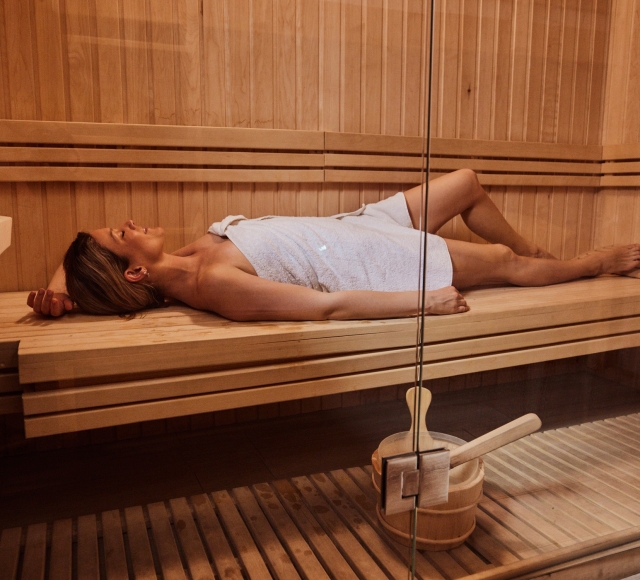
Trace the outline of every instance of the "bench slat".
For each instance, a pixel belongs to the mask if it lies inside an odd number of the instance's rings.
[[[33,437],[180,416],[308,398],[412,382],[415,377],[415,366],[313,380],[308,382],[298,382],[188,397],[56,414],[25,417],[25,430],[27,437]],[[633,333],[554,345],[437,362],[424,366],[423,378],[427,380],[490,370],[640,346],[640,333]]]
[[[154,400],[247,388],[363,372],[379,369],[415,365],[415,346],[403,349],[388,350],[338,357],[302,361],[294,365],[286,363],[206,373],[193,374],[163,378],[95,385],[45,391],[27,392],[22,396],[25,416]],[[428,363],[471,356],[609,336],[626,333],[640,332],[640,316],[606,321],[530,331],[426,345],[423,350],[423,360]]]
[[[245,365],[358,352],[407,347],[415,344],[415,319],[311,323],[231,324],[211,330],[189,326],[164,329],[144,329],[134,332],[122,326],[126,321],[112,319],[114,330],[84,335],[78,333],[32,336],[21,341],[19,352],[21,384],[97,376],[108,377],[123,373],[139,373],[170,370],[177,374],[180,369],[214,369],[216,365]],[[449,317],[427,317],[425,335],[429,343],[447,341],[640,315],[640,281],[632,278],[605,277],[557,285],[551,288],[498,288],[466,292],[471,312]]]

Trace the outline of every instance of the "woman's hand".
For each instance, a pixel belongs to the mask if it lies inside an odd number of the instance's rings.
[[[425,303],[425,309],[428,314],[452,314],[465,312],[470,309],[463,296],[458,292],[456,288],[452,286],[448,286],[437,290],[427,292]]]
[[[67,294],[63,293],[56,293],[51,289],[40,288],[38,292],[32,291],[27,298],[27,304],[38,314],[49,316],[58,317],[73,309],[73,302]]]

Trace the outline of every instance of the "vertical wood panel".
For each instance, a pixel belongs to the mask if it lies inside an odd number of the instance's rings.
[[[386,134],[397,135],[401,133],[402,92],[401,88],[402,78],[402,62],[403,24],[402,3],[389,0],[385,4],[383,42],[383,75],[384,89],[382,106],[384,107],[382,133]]]
[[[94,2],[96,18],[96,29],[98,49],[98,69],[100,104],[100,116],[99,121],[105,122],[120,123],[124,122],[123,67],[121,57],[121,46],[120,21],[121,15],[118,2],[102,2],[98,0],[90,0]]]
[[[75,121],[95,121],[93,96],[94,92],[93,86],[94,82],[91,41],[91,27],[88,0],[65,0],[68,56],[70,111],[70,120]]]
[[[296,4],[295,0],[273,0],[274,54],[274,127],[284,129],[296,129],[296,124]]]
[[[37,54],[37,67],[40,92],[40,106],[43,120],[51,120],[62,121],[67,120],[65,108],[65,81],[63,72],[62,51],[61,13],[59,9],[58,0],[34,0],[34,6]]]
[[[147,57],[147,34],[145,0],[126,0],[122,2],[123,12],[124,49],[125,57],[124,63],[125,73],[125,84],[127,123],[150,123],[150,98],[149,71]]]
[[[316,130],[320,129],[319,120],[319,93],[320,89],[319,80],[319,12],[320,0],[296,0],[296,128],[304,130]]]
[[[34,61],[32,52],[31,31],[31,17],[28,2],[13,2],[4,0],[4,14],[7,56],[9,76],[9,87],[10,107],[11,119],[36,119],[34,72]]]
[[[110,122],[271,127],[420,135],[426,16],[423,0],[308,0],[213,0],[201,3],[196,0],[98,2],[94,0],[33,0],[28,4],[3,1],[4,32],[0,50],[5,52],[7,106],[0,112],[13,118],[53,118]],[[604,74],[610,66],[608,100],[639,83],[633,58],[620,67],[613,57],[640,51],[634,28],[639,0],[521,0],[448,0],[438,3],[435,30],[434,129],[440,136],[585,143],[599,137],[602,127]],[[268,184],[80,184],[41,187],[39,202],[33,185],[5,195],[2,207],[25,216],[46,235],[45,258],[26,258],[21,246],[23,219],[14,212],[18,229],[12,287],[18,286],[19,268],[37,272],[42,266],[31,267],[29,260],[43,260],[49,270],[75,227],[89,229],[108,224],[118,225],[130,216],[147,224],[167,225],[168,243],[173,247],[205,230],[212,216],[238,212],[249,217],[282,211],[292,215],[332,214],[396,192],[395,186]],[[594,243],[590,222],[596,214],[593,190],[538,188],[493,188],[511,223],[546,248],[552,246],[566,256]],[[620,126],[620,139],[631,140],[640,133],[634,99],[622,102],[623,118],[607,116],[609,136]],[[445,227],[448,234],[475,240],[459,220]],[[613,10],[610,61],[606,61],[610,6]],[[603,207],[618,207],[618,193],[610,191]],[[593,231],[606,238],[601,223]],[[53,222],[67,210],[70,217]],[[39,98],[51,94],[46,103]]]
[[[249,73],[250,67],[249,0],[234,0],[225,2],[225,57],[226,85],[225,89],[227,109],[227,126],[246,127],[250,126],[251,112]],[[219,24],[211,23],[215,26]]]
[[[273,0],[253,0],[251,11],[252,16],[251,27],[251,36],[253,40],[251,50],[251,126],[259,128],[274,128],[274,60]]]
[[[365,102],[363,107],[364,117],[363,131],[367,133],[380,133],[381,127],[382,81],[383,25],[383,0],[368,0],[366,4],[366,11],[363,16],[364,22],[363,38],[364,62],[363,70]]]
[[[209,126],[226,126],[227,117],[226,113],[227,107],[227,99],[225,75],[226,66],[225,43],[225,19],[224,0],[208,0],[202,4],[203,10],[202,18],[203,40],[203,81],[204,85],[203,124]]]
[[[178,33],[177,37],[178,45],[176,52],[179,64],[180,110],[179,125],[202,125],[201,84],[201,70],[200,21],[199,4],[198,0],[182,0],[177,3],[177,24]]]
[[[149,11],[151,38],[151,69],[153,93],[153,111],[152,122],[159,124],[175,124],[177,107],[175,87],[178,82],[176,78],[174,56],[174,31],[172,3],[166,2],[149,2]]]

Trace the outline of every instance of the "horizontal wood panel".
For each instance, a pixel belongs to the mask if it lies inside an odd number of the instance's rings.
[[[602,173],[601,163],[575,163],[556,161],[546,161],[500,160],[469,158],[431,157],[429,163],[431,170],[454,170],[468,168],[477,171],[521,173],[562,173],[585,174],[598,174]],[[326,153],[325,158],[325,165],[329,168],[343,167],[356,168],[373,168],[382,169],[390,168],[422,170],[425,163],[421,156],[387,155],[347,154],[338,154]]]
[[[282,166],[325,167],[323,154],[241,152],[233,151],[172,150],[144,149],[69,148],[61,147],[17,147],[0,147],[0,162],[23,163],[68,163],[91,164],[164,165],[231,165],[256,167],[265,166]]]
[[[349,374],[399,366],[410,366],[415,364],[415,347],[397,350],[389,349],[377,352],[313,360],[298,361],[294,366],[288,363],[266,366],[166,378],[114,383],[110,384],[24,393],[24,415],[35,415],[75,409],[90,408],[229,390],[235,390],[280,383]],[[615,335],[640,332],[640,317],[628,318],[479,338],[429,345],[424,345],[423,360],[430,364],[448,359],[463,359],[471,356],[555,344],[562,346],[567,342]]]
[[[600,161],[602,156],[601,146],[569,145],[565,144],[486,140],[440,138],[434,137],[431,141],[431,155],[448,155],[458,157],[499,157],[507,159],[546,159]],[[418,155],[425,154],[425,140],[417,137],[402,137],[326,132],[325,149],[330,152],[346,151],[351,152],[386,153],[391,152]]]
[[[15,182],[72,182],[76,181],[105,183],[116,182],[122,183],[143,182],[214,183],[218,182],[225,183],[281,183],[285,182],[304,183],[320,183],[325,181],[323,169],[228,169],[123,167],[114,168],[108,167],[65,167],[43,166],[35,168],[31,166],[5,166],[0,173],[0,181]]]
[[[251,323],[227,323],[212,316],[209,329],[186,322],[184,326],[162,328],[125,326],[129,323],[115,317],[106,317],[94,332],[79,333],[61,324],[50,326],[51,332],[22,330],[14,325],[5,327],[3,333],[23,333],[19,351],[21,383],[29,383],[97,376],[114,376],[123,368],[132,373],[185,368],[212,368],[215,364],[254,363],[370,350],[408,347],[415,343],[415,319],[398,320],[275,324]],[[464,314],[447,317],[426,317],[425,336],[429,344],[447,341],[640,315],[640,280],[620,277],[603,277],[544,288],[498,288],[464,292],[472,311]]]
[[[478,178],[482,186],[525,186],[548,187],[567,187],[596,188],[600,186],[600,177],[553,175],[528,175],[479,173]],[[382,171],[347,169],[326,169],[324,180],[329,183],[397,183],[418,184],[422,182],[424,174],[420,172],[400,171]],[[430,171],[429,178],[433,179],[444,174]]]
[[[626,188],[631,187],[637,188],[640,187],[640,175],[635,175],[631,176],[603,176],[600,181],[600,187],[604,188],[611,187],[622,187]]]
[[[110,123],[88,123],[76,122],[0,120],[0,143],[39,144],[144,146],[159,147],[190,147],[224,149],[259,149],[320,150],[324,149],[324,132],[318,131],[246,128],[207,127]]]
[[[322,378],[307,382],[300,382],[194,396],[126,405],[31,417],[25,417],[25,431],[28,438],[166,418],[206,412],[329,395],[410,382],[415,377],[415,366],[338,377]],[[424,378],[431,379],[577,356],[587,355],[610,350],[640,346],[640,333],[631,334],[494,354],[455,360],[438,362],[424,366]]]

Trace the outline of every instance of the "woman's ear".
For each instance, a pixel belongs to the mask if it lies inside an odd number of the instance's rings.
[[[130,282],[134,283],[139,282],[146,279],[149,275],[149,274],[146,268],[142,266],[138,266],[134,268],[128,268],[124,273],[125,278]]]

